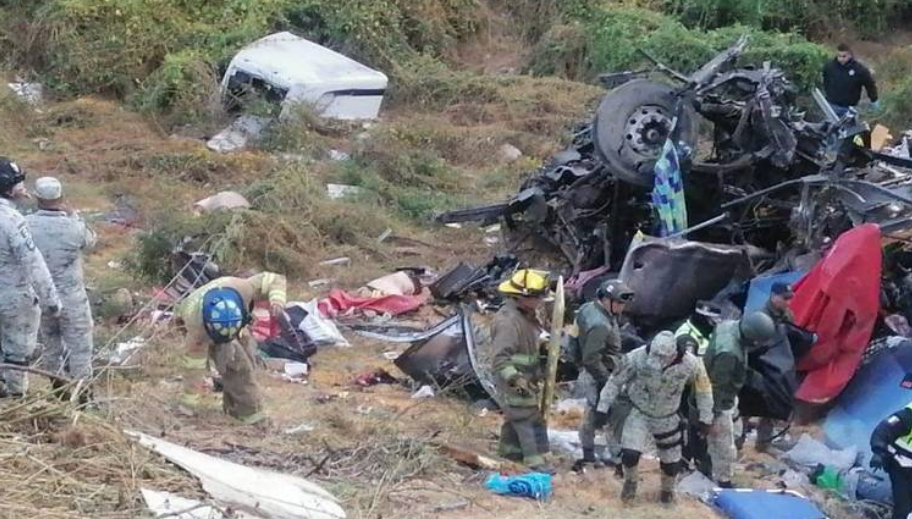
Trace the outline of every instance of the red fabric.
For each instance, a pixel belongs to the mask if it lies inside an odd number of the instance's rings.
[[[258,342],[262,342],[280,335],[280,328],[278,322],[270,316],[270,304],[266,301],[255,303],[251,317],[252,321],[250,327],[253,336]]]
[[[796,394],[796,399],[811,403],[825,403],[839,395],[853,376],[870,341],[879,309],[882,260],[880,231],[876,225],[866,224],[851,230],[840,236],[825,257],[802,279],[794,286],[795,294],[790,306],[795,316],[796,323],[818,334],[818,341],[798,365],[798,370],[807,373]]]
[[[374,298],[363,298],[353,296],[341,290],[333,289],[326,299],[319,301],[318,308],[324,316],[330,318],[342,313],[357,310],[361,311],[368,310],[380,313],[388,313],[394,316],[414,311],[426,303],[426,295],[404,296],[392,295]]]

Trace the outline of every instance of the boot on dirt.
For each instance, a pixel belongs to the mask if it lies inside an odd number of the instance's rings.
[[[583,473],[588,466],[594,469],[603,469],[605,466],[604,462],[595,457],[594,449],[583,449],[583,457],[575,462],[572,470],[578,473]]]
[[[673,505],[675,500],[675,487],[676,479],[674,476],[670,476],[663,474],[661,477],[661,489],[659,499],[661,504],[668,506]]]
[[[624,505],[628,505],[632,503],[636,497],[638,482],[631,480],[625,480],[622,489],[621,496],[621,500]]]

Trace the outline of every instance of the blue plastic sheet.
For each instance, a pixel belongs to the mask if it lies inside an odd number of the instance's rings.
[[[818,509],[812,502],[801,496],[785,491],[776,491],[731,489],[718,491],[713,502],[726,516],[732,519],[826,519],[825,514]]]
[[[514,476],[504,476],[498,473],[494,473],[487,479],[485,484],[488,489],[497,494],[511,496],[532,498],[540,501],[544,501],[550,499],[552,492],[552,476],[544,473],[531,473]]]

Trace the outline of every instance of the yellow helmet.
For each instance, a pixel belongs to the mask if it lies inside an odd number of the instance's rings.
[[[514,273],[511,278],[501,283],[498,288],[498,291],[503,294],[530,297],[547,297],[550,286],[550,281],[549,272],[530,269],[522,269]]]

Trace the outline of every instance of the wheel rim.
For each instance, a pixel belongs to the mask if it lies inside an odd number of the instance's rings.
[[[640,155],[650,158],[657,158],[662,147],[670,132],[671,126],[671,119],[665,110],[657,106],[641,106],[631,113],[627,120],[624,141],[626,146],[632,151]]]

